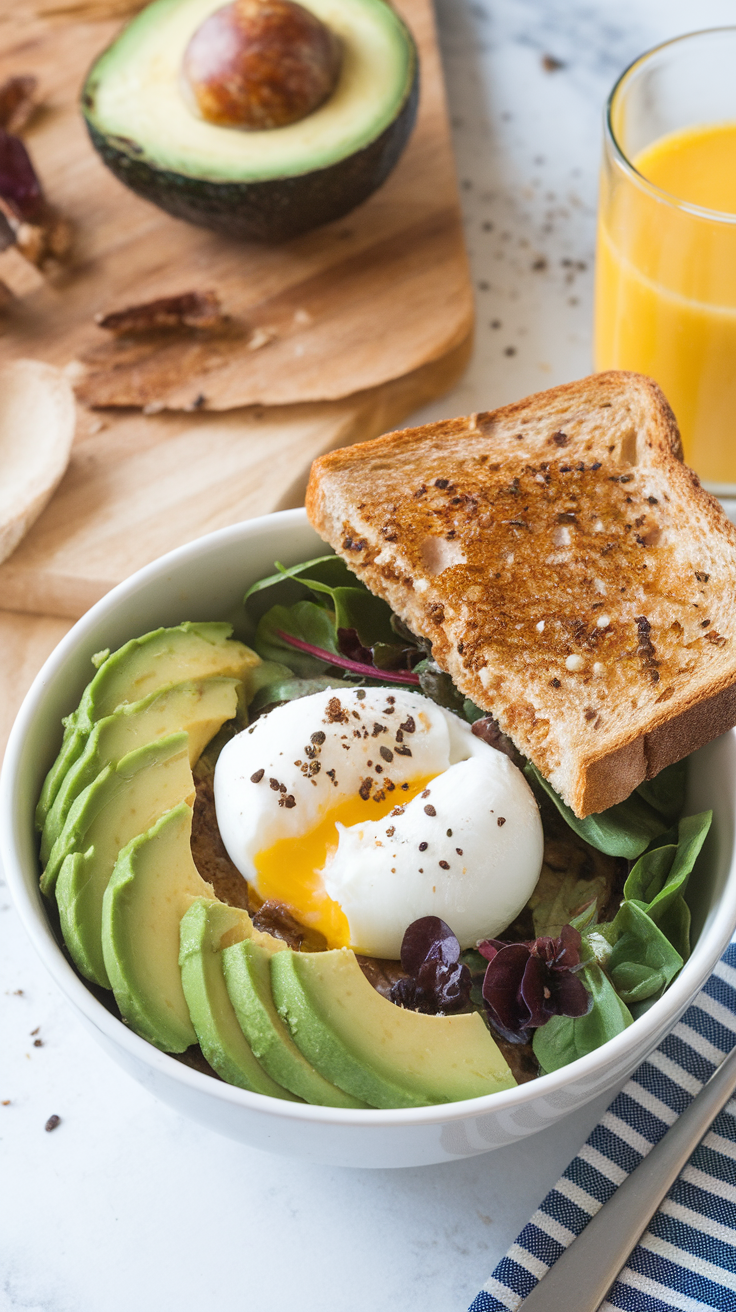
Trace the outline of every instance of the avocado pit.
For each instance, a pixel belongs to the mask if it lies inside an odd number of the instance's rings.
[[[201,116],[210,123],[253,131],[283,127],[307,117],[329,97],[337,84],[342,58],[342,48],[338,36],[316,15],[292,0],[235,0],[212,13],[193,34],[184,54],[182,69],[185,85]]]

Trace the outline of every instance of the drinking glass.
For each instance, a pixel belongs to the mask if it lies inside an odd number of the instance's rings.
[[[673,409],[682,434],[686,458],[710,490],[721,496],[736,497],[736,26],[683,35],[644,54],[625,71],[615,85],[607,105],[597,241],[595,315],[595,363],[597,369],[628,369],[647,374],[659,383]],[[672,143],[685,143],[699,172],[701,194],[718,197],[731,188],[734,200],[708,208],[653,182],[646,172],[660,145],[671,137]],[[733,143],[729,169],[722,165]]]

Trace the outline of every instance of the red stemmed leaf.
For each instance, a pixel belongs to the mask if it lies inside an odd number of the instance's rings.
[[[419,676],[409,671],[390,671],[379,669],[373,665],[357,661],[333,653],[297,638],[280,629],[275,629],[276,635],[288,645],[312,655],[331,666],[344,669],[356,674],[385,682],[391,682],[415,686],[419,685]]]

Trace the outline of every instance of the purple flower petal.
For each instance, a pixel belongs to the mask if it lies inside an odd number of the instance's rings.
[[[523,973],[519,989],[519,995],[527,1010],[525,1026],[535,1028],[545,1023],[550,1014],[547,1003],[551,995],[548,985],[548,966],[540,958],[530,955]]]
[[[528,1009],[519,995],[519,986],[529,958],[529,950],[526,944],[519,943],[504,946],[489,964],[485,975],[482,992],[485,1001],[493,1009],[503,1027],[513,1033],[525,1026],[528,1016]]]
[[[570,925],[566,925],[562,928],[558,941],[559,947],[555,962],[556,969],[571,970],[578,969],[581,963],[580,952],[582,940],[579,931]]]
[[[555,1015],[578,1016],[586,1014],[591,1004],[591,1000],[583,984],[572,972],[580,967],[580,932],[567,925],[556,940],[544,935],[531,942],[508,944],[495,940],[479,944],[479,950],[488,960],[482,991],[490,1022],[506,1037],[512,1037],[516,1041],[525,1041],[531,1030],[538,1028]]]
[[[401,955],[401,962],[403,969],[412,974],[417,974],[424,962],[432,958],[436,958],[450,964],[458,961],[460,954],[460,945],[450,927],[437,916],[426,916],[416,920],[407,928],[402,942]]]
[[[552,993],[555,1004],[554,1014],[575,1017],[586,1015],[592,1006],[592,998],[580,979],[569,971],[557,976]]]
[[[480,954],[484,956],[487,960],[492,961],[500,950],[509,945],[499,940],[487,940],[481,942],[477,945],[477,949]]]
[[[392,987],[389,996],[391,1001],[408,1009],[431,1014],[456,1011],[466,1006],[469,1000],[472,981],[471,973],[466,966],[459,962],[460,946],[450,927],[438,917],[428,916],[419,919],[411,924],[405,933],[402,945],[401,962],[410,977],[398,980]]]

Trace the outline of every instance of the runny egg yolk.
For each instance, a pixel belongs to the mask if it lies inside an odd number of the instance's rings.
[[[327,813],[314,829],[295,838],[282,839],[257,854],[254,862],[257,873],[257,892],[263,900],[275,900],[286,904],[301,923],[322,933],[330,948],[351,947],[348,920],[339,904],[327,895],[323,881],[323,870],[337,848],[339,839],[337,822],[347,827],[382,818],[390,814],[397,805],[404,805],[424,790],[434,776],[430,775],[393,791],[380,801],[356,795],[345,799]]]

